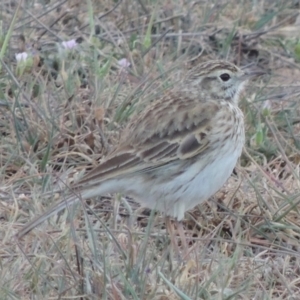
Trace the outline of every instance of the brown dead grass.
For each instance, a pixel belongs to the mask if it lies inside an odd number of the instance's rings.
[[[0,299],[262,299],[300,299],[299,203],[300,199],[299,164],[300,160],[299,56],[297,52],[299,24],[299,3],[295,1],[257,1],[255,7],[252,1],[166,1],[153,7],[150,1],[48,1],[45,5],[33,0],[22,3],[8,48],[2,60],[0,106],[0,155],[1,181],[0,194],[1,238]],[[58,221],[54,218],[17,242],[13,237],[22,225],[47,209],[51,203],[58,201],[58,196],[52,193],[57,187],[66,189],[68,184],[97,163],[118,142],[122,129],[130,117],[176,81],[180,73],[202,60],[224,58],[243,66],[252,64],[268,71],[269,75],[252,84],[242,102],[247,128],[247,141],[244,153],[233,175],[224,187],[208,202],[187,213],[183,225],[189,252],[185,254],[179,236],[177,240],[180,253],[172,248],[165,227],[163,215],[151,213],[123,195],[115,195],[91,200],[74,211],[65,211]],[[3,41],[17,5],[14,1],[3,1],[1,5]],[[13,55],[25,51],[32,56],[32,62],[22,71]],[[65,50],[60,42],[72,39],[80,42],[75,49]],[[125,58],[132,64],[127,71],[119,67],[118,60]]]

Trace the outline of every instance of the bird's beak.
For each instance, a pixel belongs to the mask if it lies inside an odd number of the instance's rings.
[[[249,69],[251,70],[246,70],[244,71],[244,75],[242,76],[242,80],[246,80],[251,78],[261,76],[266,74],[266,72],[262,70],[258,69]]]

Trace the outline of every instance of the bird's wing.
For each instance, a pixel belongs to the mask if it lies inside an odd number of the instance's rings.
[[[210,143],[209,135],[214,125],[214,118],[220,108],[219,104],[213,101],[209,102],[201,102],[182,93],[178,95],[170,95],[151,105],[149,109],[138,116],[131,122],[125,131],[125,134],[118,148],[113,152],[98,166],[88,173],[78,182],[77,187],[82,185],[99,183],[104,180],[157,168],[175,160],[182,160],[187,159],[199,154],[208,148]]]

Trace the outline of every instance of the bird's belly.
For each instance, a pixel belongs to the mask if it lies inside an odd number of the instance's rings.
[[[187,167],[186,162],[172,164],[165,166],[160,170],[152,171],[143,175],[139,173],[126,178],[109,180],[102,183],[97,189],[93,189],[92,193],[88,191],[84,194],[82,194],[83,198],[87,198],[102,194],[121,191],[126,195],[132,195],[137,202],[148,208],[158,210],[179,220],[183,219],[185,212],[190,209],[206,200],[218,191],[224,184],[231,174],[241,153],[243,143],[236,147],[229,146],[222,154],[216,151],[210,153],[206,153],[205,158],[201,157],[192,164]]]
[[[217,154],[215,154],[215,160],[205,166],[202,160],[197,161],[178,176],[172,180],[163,180],[160,178],[151,185],[143,183],[143,180],[137,179],[135,183],[139,182],[141,188],[142,194],[136,195],[138,198],[137,200],[147,207],[149,208],[158,210],[166,214],[181,220],[184,216],[185,211],[190,209],[206,200],[218,191],[224,184],[231,174],[242,151],[238,149],[233,149],[221,157]]]

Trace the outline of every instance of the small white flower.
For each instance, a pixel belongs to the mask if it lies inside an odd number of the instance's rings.
[[[272,106],[271,101],[269,100],[267,100],[263,102],[262,106],[262,110],[271,110]]]
[[[62,42],[62,46],[66,49],[72,49],[76,47],[77,45],[77,43],[75,39],[73,39],[71,40]]]
[[[118,65],[122,67],[122,68],[126,68],[130,66],[130,62],[125,58],[123,58],[118,61]]]
[[[27,57],[28,59],[28,54],[25,52],[21,52],[23,53],[17,53],[16,52],[15,57],[17,61],[17,62],[26,61]]]

